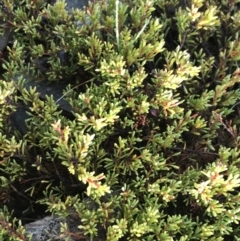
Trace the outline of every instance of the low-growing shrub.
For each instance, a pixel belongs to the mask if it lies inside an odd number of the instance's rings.
[[[13,240],[24,240],[24,229],[14,221],[10,229],[11,218],[18,218],[24,224],[50,214],[66,217],[73,210],[80,220],[79,228],[89,239],[114,241],[121,240],[181,240],[240,240],[239,222],[240,216],[239,195],[240,177],[239,102],[240,14],[238,1],[194,0],[190,1],[136,0],[106,0],[90,2],[86,8],[67,12],[63,0],[51,5],[42,0],[4,0],[1,15],[5,28],[10,28],[13,34],[13,40],[3,52],[0,119],[1,123],[1,163],[1,204],[0,225],[4,231],[0,231],[1,240],[7,240],[7,234]],[[53,89],[48,96],[44,94],[44,89],[50,88],[44,83],[64,87],[59,99]],[[62,224],[61,232],[64,237],[75,238],[66,225]],[[24,113],[25,126],[16,120],[16,113]],[[65,109],[60,102],[64,100],[68,104]],[[11,216],[7,210],[15,210]]]

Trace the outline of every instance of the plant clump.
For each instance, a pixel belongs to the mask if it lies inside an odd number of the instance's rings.
[[[1,185],[0,240],[30,240],[23,225],[51,214],[64,219],[73,213],[79,219],[78,230],[88,240],[105,240],[109,241],[136,240],[146,241],[159,240],[210,240],[240,240],[239,224],[240,216],[239,195],[240,179],[239,118],[240,46],[239,41],[240,19],[239,2],[222,0],[217,4],[214,0],[171,1],[155,0],[106,0],[92,1],[83,9],[66,10],[64,1],[49,2],[42,0],[2,0],[1,18],[5,28],[10,28],[14,38],[3,51],[0,108],[0,177]],[[48,85],[65,86],[60,97],[56,98],[55,92],[46,95],[35,86],[35,82],[47,89]],[[69,225],[63,221],[60,229],[59,238],[79,240],[79,235],[69,230]],[[60,104],[61,99],[68,103],[67,109]],[[24,120],[17,121],[18,112]]]

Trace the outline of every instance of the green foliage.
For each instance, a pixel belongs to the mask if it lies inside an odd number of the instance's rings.
[[[17,192],[15,185],[26,183],[22,195],[32,206],[34,202],[47,206],[47,210],[62,217],[68,216],[72,209],[80,219],[79,229],[92,240],[102,232],[106,241],[129,240],[182,240],[230,240],[238,240],[240,236],[239,223],[240,216],[239,195],[240,181],[239,164],[240,160],[239,117],[239,58],[240,54],[239,35],[239,3],[235,1],[221,1],[217,6],[215,1],[195,0],[180,4],[176,1],[144,0],[124,1],[95,1],[82,10],[75,10],[69,14],[64,8],[64,1],[59,1],[53,6],[41,0],[29,1],[16,1],[12,4],[5,0],[6,11],[1,11],[1,18],[10,23],[14,36],[13,44],[8,46],[3,66],[5,81],[1,81],[0,114],[0,151],[1,189],[10,196]],[[41,97],[36,88],[25,88],[31,79],[53,81],[56,85],[64,83],[66,87],[58,101],[53,96]],[[28,115],[26,133],[20,133],[7,125],[9,116],[21,105],[26,106]],[[10,214],[2,208],[0,227],[10,225]],[[70,103],[71,110],[62,110],[59,103],[62,98]],[[0,231],[3,239],[14,230]],[[20,222],[19,229],[14,229],[19,235],[24,233]],[[7,204],[8,200],[2,194],[0,201]],[[62,224],[61,230],[64,234],[68,228]],[[12,240],[19,240],[17,236],[12,236]]]
[[[25,232],[24,228],[21,223],[21,221],[18,221],[15,217],[13,220],[9,220],[11,215],[8,211],[6,207],[3,207],[3,209],[1,209],[0,216],[0,228],[1,226],[0,236],[1,240],[6,241],[4,240],[15,241],[25,241],[29,240],[25,237]]]

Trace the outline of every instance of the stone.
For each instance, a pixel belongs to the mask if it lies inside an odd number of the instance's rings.
[[[66,223],[69,231],[71,233],[71,237],[68,241],[90,241],[89,237],[85,236],[78,226],[82,224],[79,216],[76,212],[74,208],[70,208],[68,211],[69,215],[65,218],[61,218],[56,215],[44,217],[43,219],[27,224],[24,226],[26,230],[26,235],[32,235],[32,241],[48,241],[49,238],[52,241],[65,241],[67,237],[60,233],[61,223]],[[106,240],[106,230],[102,226],[98,226],[98,237],[93,238],[93,241],[101,241]],[[89,198],[85,198],[83,201],[86,205],[89,210],[97,210],[99,206],[98,204]],[[115,190],[108,194],[107,194],[101,198],[101,202],[109,202],[112,196],[119,196],[122,190]],[[118,211],[116,208],[112,215],[117,216]]]
[[[9,41],[10,38],[11,40],[11,33],[10,29],[6,29],[3,34],[4,35],[0,36],[0,51],[3,51],[4,49],[7,45]]]
[[[69,233],[70,234],[69,241],[90,241],[90,237],[85,236],[81,230],[77,227],[82,224],[81,223],[79,216],[72,210],[74,209],[70,209],[69,212],[69,216],[65,218],[61,218],[56,215],[44,217],[45,218],[30,223],[25,225],[24,227],[26,231],[26,235],[27,237],[31,236],[32,237],[31,241],[63,241],[67,240],[67,235],[64,235],[64,233],[61,233],[61,223],[66,223],[68,229],[67,233]],[[99,229],[99,236],[93,239],[93,241],[98,241],[105,240],[105,232],[100,227]],[[91,205],[90,209],[94,207],[92,206]]]
[[[69,12],[73,11],[71,10],[74,9],[83,9],[85,5],[86,6],[87,6],[89,1],[87,0],[65,0],[66,4],[66,10]]]
[[[60,233],[60,223],[62,220],[54,216],[49,216],[42,219],[25,225],[26,233],[26,235],[32,235],[32,241],[46,241],[50,239],[55,240],[59,240],[58,234]]]
[[[44,217],[44,218],[31,223],[27,224],[24,226],[26,231],[26,236],[30,236],[32,237],[31,241],[49,241],[47,240],[56,241],[64,241],[68,239],[66,235],[62,234],[60,234],[61,227],[61,223],[66,223],[68,228],[69,233],[71,233],[70,237],[68,240],[71,241],[89,241],[89,238],[83,235],[82,231],[78,229],[78,225],[80,225],[80,220],[78,216],[73,213],[75,212],[69,211],[70,215],[66,218],[61,218],[55,215],[51,216]]]

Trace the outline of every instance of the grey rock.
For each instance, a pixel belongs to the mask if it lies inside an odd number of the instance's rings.
[[[69,13],[70,11],[71,13],[72,9],[83,9],[85,5],[86,6],[87,6],[89,1],[87,0],[66,0],[66,9]]]
[[[72,236],[70,235],[68,240],[71,241],[84,240],[88,241],[89,239],[83,235],[83,232],[82,232],[78,229],[78,225],[80,225],[80,219],[75,215],[71,212],[70,211],[70,215],[66,218],[61,218],[55,215],[53,216],[49,216],[45,217],[42,219],[25,225],[26,235],[26,236],[31,237],[31,241],[49,241],[47,240],[56,241],[64,241],[67,239],[67,235],[63,233],[61,233],[61,223],[65,224],[66,222],[68,231],[72,234]]]
[[[64,95],[63,93],[66,88],[68,84],[64,82],[57,83],[55,82],[49,82],[45,80],[43,81],[39,81],[35,79],[28,76],[27,78],[26,76],[26,82],[25,86],[26,90],[30,90],[30,88],[36,88],[36,90],[39,94],[39,98],[42,100],[46,100],[47,95],[48,96],[52,96],[59,109],[69,113],[68,117],[69,116],[72,116],[72,108],[68,101],[64,99]],[[28,105],[22,104],[23,105],[17,107],[16,111],[14,111],[11,115],[11,127],[15,128],[16,129],[24,136],[27,132],[26,120],[30,117],[29,116],[26,112],[30,112],[29,107]],[[17,76],[13,79],[16,83],[17,86],[18,84],[18,76]]]
[[[63,97],[63,92],[66,88],[68,84],[63,82],[59,83],[44,81],[38,81],[33,79],[29,81],[28,81],[25,86],[28,91],[31,87],[36,87],[37,92],[40,94],[40,98],[44,100],[45,100],[47,96],[51,96],[52,95],[55,102],[59,107],[61,109],[68,112],[72,112],[72,108],[68,101],[66,101]]]
[[[28,113],[27,115],[28,108],[24,107],[22,108],[18,107],[16,111],[11,114],[11,127],[16,128],[22,135],[26,134],[27,130],[26,121],[29,117]]]
[[[31,235],[32,239],[30,240],[35,241],[46,241],[50,239],[53,240],[59,240],[60,226],[60,224],[62,220],[58,218],[53,216],[50,216],[25,225],[26,233],[27,237],[29,235]]]
[[[0,36],[0,51],[2,51],[7,45],[9,41],[10,38],[11,40],[11,33],[10,29],[6,29],[4,32],[4,34]]]
[[[69,231],[72,235],[69,241],[90,241],[90,238],[84,235],[82,230],[80,230],[78,226],[82,224],[79,216],[76,212],[74,208],[69,208],[69,215],[65,218],[60,218],[57,216],[48,216],[42,219],[25,225],[26,233],[28,235],[32,235],[32,241],[48,241],[49,239],[52,241],[66,241],[66,236],[60,232],[61,223],[66,223]],[[83,200],[88,210],[97,210],[99,206],[98,204],[89,198]],[[102,227],[98,225],[98,237],[93,238],[93,241],[97,241],[106,240],[106,230]],[[104,202],[109,202],[112,196],[119,196],[122,190],[117,190],[107,194],[100,199]],[[119,210],[116,209],[113,215],[116,216]]]

